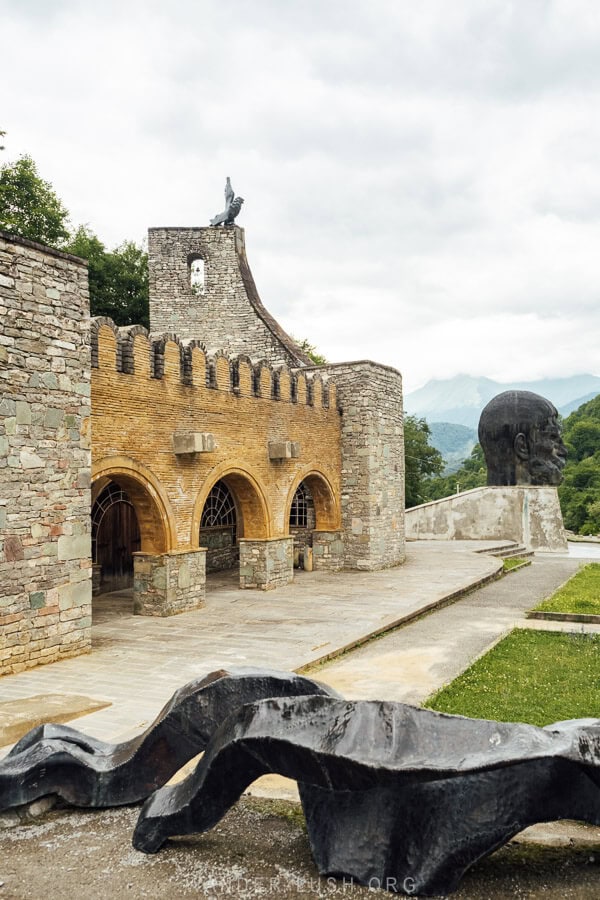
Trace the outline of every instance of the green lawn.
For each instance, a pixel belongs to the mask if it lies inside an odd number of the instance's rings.
[[[538,611],[600,615],[600,563],[591,563],[585,566],[551,597],[534,608]]]
[[[422,705],[435,710],[477,718],[527,722],[540,726],[564,719],[593,717],[600,718],[600,635],[569,634],[518,629],[513,631],[449,685],[434,694]]]
[[[508,557],[503,560],[503,571],[507,572],[529,561],[525,559],[520,557]]]

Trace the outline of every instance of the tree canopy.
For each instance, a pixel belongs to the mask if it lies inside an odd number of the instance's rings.
[[[25,155],[12,164],[0,166],[0,228],[81,257],[88,261],[91,315],[111,317],[117,325],[141,324],[149,328],[148,269],[147,253],[132,241],[125,241],[110,252],[97,236],[86,226],[80,226],[71,231],[68,227],[69,214],[50,184],[39,176],[36,164],[30,156]]]
[[[428,479],[423,486],[424,493],[428,501],[440,499],[456,493],[458,488],[461,492],[485,485],[487,481],[487,469],[481,446],[478,442],[473,448],[470,455],[463,463],[459,469],[448,475]]]
[[[568,453],[563,482],[558,489],[565,526],[569,529],[581,534],[600,534],[600,395],[581,406],[567,417],[563,424],[563,437]]]
[[[5,164],[0,169],[0,228],[18,235],[56,247],[62,247],[69,237],[68,222],[68,212],[53,190],[52,185],[41,178],[38,173],[36,164],[30,156],[24,155],[12,164]]]
[[[146,252],[132,241],[126,241],[112,251],[107,251],[104,245],[94,233],[86,226],[80,226],[74,233],[65,249],[73,254],[88,260],[91,314],[98,316],[106,316],[112,318],[117,325],[140,324],[149,327],[148,261]]]
[[[426,491],[426,479],[434,475],[439,475],[443,469],[443,460],[440,452],[429,443],[430,429],[425,419],[407,415],[404,421],[405,473],[405,504],[407,508],[426,502],[429,498]]]
[[[324,355],[319,352],[316,347],[305,338],[301,339],[297,339],[292,336],[292,338],[298,346],[312,361],[316,365],[324,365],[328,362]]]

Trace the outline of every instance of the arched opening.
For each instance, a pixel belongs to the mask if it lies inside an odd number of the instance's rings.
[[[189,267],[190,287],[193,293],[198,294],[204,293],[205,289],[205,264],[203,259],[197,256],[191,256],[189,260]]]
[[[303,480],[298,486],[292,498],[289,516],[289,533],[294,537],[294,568],[303,568],[303,556],[305,548],[312,545],[312,533],[315,527],[315,515],[314,500],[307,483]]]
[[[288,531],[294,538],[294,567],[302,567],[305,547],[312,547],[314,531],[336,531],[340,528],[339,509],[333,490],[327,478],[321,473],[309,470],[296,482],[289,495],[287,519]]]
[[[105,593],[133,588],[133,554],[141,549],[141,539],[138,521],[134,506],[127,492],[115,482],[109,480],[97,496],[92,509],[92,557],[95,570],[97,590]]]
[[[213,471],[213,479],[205,484],[196,501],[193,518],[191,542],[192,546],[207,547],[207,573],[221,572],[239,576],[240,539],[244,538],[251,540],[263,540],[270,537],[270,518],[264,490],[258,481],[250,472],[240,468],[231,469],[224,465]],[[213,588],[220,579],[212,579]]]
[[[92,473],[93,594],[104,595],[102,602],[94,606],[95,621],[101,616],[111,616],[130,611],[136,588],[133,576],[134,556],[138,551],[157,556],[168,552],[175,546],[177,541],[173,516],[167,495],[156,476],[146,467],[128,457],[115,455],[95,462]]]
[[[207,497],[202,511],[199,540],[200,545],[207,548],[206,569],[207,573],[234,568],[238,564],[239,558],[238,531],[238,514],[235,501],[232,493],[224,480],[220,479],[214,484]]]

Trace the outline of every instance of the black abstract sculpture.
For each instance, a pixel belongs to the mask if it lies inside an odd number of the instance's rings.
[[[331,689],[312,680],[293,674],[266,670],[236,668],[229,671],[221,670],[190,682],[176,692],[145,732],[130,741],[115,745],[92,738],[69,726],[49,724],[36,727],[26,734],[0,763],[0,811],[31,802],[47,794],[55,794],[74,806],[99,808],[132,804],[144,799],[171,778],[186,762],[205,749],[212,735],[228,714],[248,702],[267,697],[328,693],[336,695]]]
[[[344,875],[371,886],[407,894],[445,894],[455,889],[465,869],[532,823],[570,817],[600,825],[600,720],[587,719],[562,722],[542,728],[449,716],[396,703],[345,701],[325,685],[293,674],[250,669],[214,672],[179,689],[143,735],[116,746],[90,738],[67,726],[47,725],[31,730],[0,763],[0,811],[55,793],[75,806],[102,807],[129,804],[148,797],[135,828],[134,847],[145,852],[156,852],[170,836],[205,831],[214,826],[253,780],[269,771],[297,779],[315,863],[322,874]],[[201,750],[205,754],[193,773],[179,784],[152,792]]]
[[[244,202],[243,198],[234,196],[234,192],[229,177],[227,177],[224,193],[225,193],[225,208],[223,212],[215,216],[210,222],[210,226],[217,226],[222,224],[226,226],[232,225],[235,219],[239,213]]]
[[[364,884],[407,894],[445,894],[455,889],[465,869],[532,823],[571,817],[600,825],[600,720],[570,721],[542,728],[526,725],[467,719],[387,702],[353,702],[321,695],[295,698],[272,698],[247,705],[234,712],[216,732],[195,772],[178,785],[162,788],[145,803],[135,830],[133,846],[145,852],[156,852],[170,836],[206,831],[215,825],[254,779],[270,771],[298,780],[313,856],[321,874],[344,875]]]
[[[478,431],[486,462],[488,475],[487,480],[488,485],[560,485],[567,452],[561,438],[557,410],[551,402],[533,392],[513,390],[501,393],[491,400],[482,411]]]

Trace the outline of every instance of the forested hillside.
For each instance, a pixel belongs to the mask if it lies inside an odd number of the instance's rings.
[[[600,534],[600,396],[597,396],[570,414],[563,424],[563,438],[568,450],[567,464],[564,471],[564,480],[559,489],[559,494],[565,527],[583,535]]]

